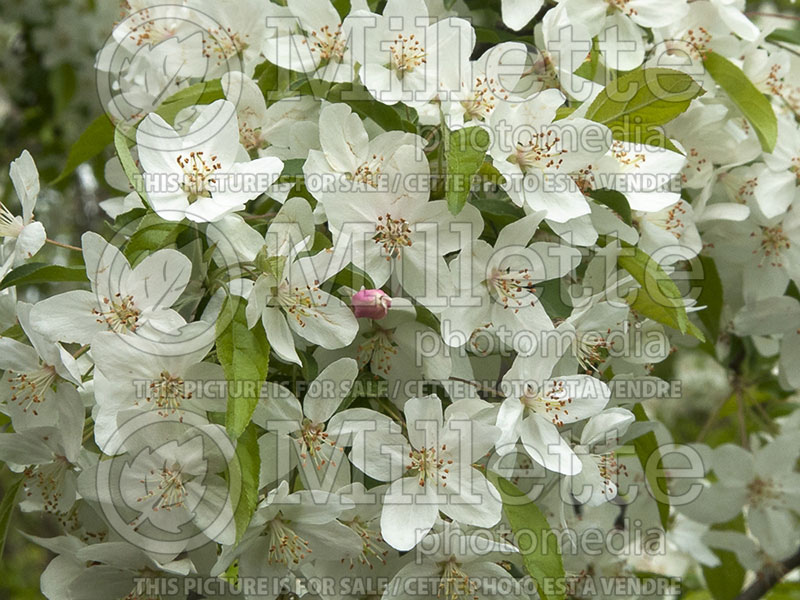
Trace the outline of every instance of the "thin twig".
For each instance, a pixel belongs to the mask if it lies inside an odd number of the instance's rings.
[[[795,20],[800,21],[800,16],[783,14],[777,13],[770,13],[752,11],[743,13],[748,17],[755,16],[784,19],[791,20]]]
[[[243,220],[254,220],[259,219],[274,218],[277,214],[277,212],[270,212],[256,215],[247,215],[243,216]]]
[[[474,387],[479,391],[486,393],[491,394],[497,397],[502,397],[502,394],[495,388],[482,385],[477,382],[464,379],[457,377],[451,376],[448,380],[464,383],[470,385]]]
[[[73,251],[82,252],[82,249],[78,247],[63,243],[47,238],[46,242],[52,245]]]
[[[730,397],[726,394],[714,408],[708,417],[697,438],[697,443],[703,442],[703,440],[710,431],[716,421],[720,411],[725,404],[726,404]]]
[[[739,429],[740,441],[742,448],[749,449],[748,436],[747,438],[745,407],[742,386],[738,376],[735,380],[735,391],[737,407],[737,417]]]

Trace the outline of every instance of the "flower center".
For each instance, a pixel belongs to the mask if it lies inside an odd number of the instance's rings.
[[[373,154],[370,160],[365,162],[358,166],[354,173],[348,175],[348,179],[366,184],[374,188],[378,188],[383,164],[385,159],[382,155],[380,156]]]
[[[399,258],[401,248],[412,246],[412,241],[410,238],[411,230],[406,220],[401,218],[394,220],[388,212],[385,216],[378,216],[378,222],[375,227],[375,234],[372,239],[378,244],[382,246],[387,260],[394,258]]]
[[[498,301],[502,304],[504,309],[512,308],[516,314],[528,301],[532,307],[536,300],[528,300],[535,291],[529,269],[513,270],[509,267],[505,269],[494,267],[487,282],[490,290]]]
[[[322,61],[332,60],[339,63],[343,58],[347,45],[347,40],[343,38],[340,22],[332,32],[328,25],[323,26],[319,31],[315,30],[311,32],[312,41],[310,48],[310,52],[317,52]]]
[[[19,218],[12,214],[4,204],[0,203],[0,237],[4,237],[17,238],[22,231],[24,226],[21,218]]]
[[[254,127],[250,126],[246,121],[240,119],[240,143],[248,150],[259,149],[266,146],[267,142],[262,135],[261,128],[260,126]]]
[[[46,396],[55,382],[57,375],[54,366],[43,364],[37,369],[30,372],[21,372],[7,371],[8,379],[12,393],[10,401],[18,403],[24,412],[30,411],[33,415],[38,416],[38,407],[46,400]]]
[[[520,402],[528,409],[536,413],[550,418],[553,424],[559,427],[564,425],[562,417],[568,415],[568,411],[567,407],[572,403],[573,399],[569,396],[564,382],[560,380],[553,380],[548,388],[542,393],[538,393],[530,387],[520,398]]]
[[[315,424],[306,418],[300,433],[300,457],[303,462],[303,466],[307,466],[309,459],[316,470],[320,470],[330,461],[331,466],[336,466],[336,462],[326,451],[326,447],[343,452],[343,448],[337,447],[334,441],[329,438],[329,434],[325,430],[324,424]]]
[[[147,478],[142,481],[146,489],[146,494],[136,500],[142,502],[155,499],[151,509],[155,512],[162,510],[170,510],[184,506],[188,493],[184,485],[181,466],[175,462],[171,467],[164,466],[160,470],[152,469],[149,474],[152,478]],[[151,487],[154,480],[155,486]]]
[[[761,227],[761,240],[758,248],[753,250],[753,254],[761,253],[762,257],[759,266],[762,267],[766,261],[771,267],[783,267],[781,253],[791,247],[791,243],[780,225],[772,227]],[[750,237],[754,237],[757,233],[753,232]]]
[[[323,307],[327,304],[322,302],[322,296],[319,289],[319,281],[315,280],[313,285],[297,286],[292,286],[288,280],[284,279],[277,289],[277,299],[279,304],[284,310],[288,316],[292,316],[302,328],[306,326],[304,319],[308,317],[320,318],[320,313],[314,309],[318,307]]]
[[[641,153],[636,153],[634,154],[625,150],[624,145],[618,141],[614,141],[611,146],[611,150],[614,157],[621,165],[632,166],[638,168],[644,163],[646,162],[646,156]]]
[[[152,15],[149,8],[138,10],[126,19],[133,25],[130,29],[128,36],[139,47],[144,45],[155,46],[166,40],[175,36],[178,32],[180,21],[177,19],[170,19],[160,18]],[[128,5],[128,9],[132,8]]]
[[[426,54],[425,49],[413,33],[407,37],[402,34],[398,34],[393,42],[389,47],[391,55],[391,60],[390,67],[397,72],[398,77],[402,78],[405,73],[412,71],[426,62]]]
[[[359,517],[355,517],[352,521],[344,523],[362,538],[362,551],[355,559],[351,558],[342,558],[340,562],[344,563],[349,560],[351,570],[354,566],[356,561],[362,565],[368,566],[370,570],[374,569],[373,561],[375,560],[385,565],[387,561],[384,557],[388,554],[388,550],[380,533],[362,522]]]
[[[751,508],[762,506],[767,508],[776,504],[781,497],[781,489],[780,485],[772,479],[763,479],[756,477],[753,481],[748,484],[747,488],[749,504]]]
[[[267,559],[268,564],[282,564],[286,566],[299,564],[300,560],[305,559],[312,551],[308,542],[293,531],[278,516],[267,523],[264,530],[269,540],[269,549]]]
[[[221,66],[231,58],[244,52],[249,46],[249,34],[244,34],[233,31],[229,26],[223,30],[216,28],[209,29],[210,39],[208,39],[204,35],[203,44],[203,55],[207,58],[211,59],[216,58],[217,62],[217,66]]]
[[[189,202],[192,202],[202,197],[210,197],[210,184],[215,182],[214,172],[221,169],[221,165],[217,162],[217,155],[212,155],[209,162],[205,160],[203,151],[191,151],[188,156],[180,155],[176,158],[177,163],[184,173],[184,177],[181,186],[183,190],[189,197]]]
[[[185,390],[185,381],[180,377],[172,375],[166,371],[162,371],[159,379],[151,382],[149,387],[150,391],[147,401],[152,402],[157,412],[160,416],[165,417],[175,413],[180,410],[183,402],[192,398],[193,393]],[[184,420],[181,416],[180,421]]]
[[[397,355],[398,351],[393,341],[392,335],[392,331],[382,329],[378,329],[374,334],[364,340],[358,347],[356,352],[359,365],[359,369],[364,368],[369,363],[373,372],[387,377],[391,371],[393,358]]]
[[[444,600],[479,600],[478,583],[470,578],[462,569],[460,563],[451,558],[442,566],[442,573],[437,592],[437,598]]]
[[[116,293],[113,299],[103,298],[103,303],[108,310],[103,311],[98,309],[93,309],[92,313],[97,316],[96,322],[101,323],[105,323],[113,331],[117,333],[123,333],[127,331],[135,331],[138,327],[138,322],[141,312],[135,305],[132,295],[122,297],[120,293]]]
[[[27,467],[24,472],[25,479],[23,484],[27,496],[32,496],[35,490],[42,498],[45,512],[56,513],[62,494],[62,488],[65,474],[71,467],[65,456],[55,456],[53,462]]]
[[[560,157],[568,152],[566,149],[558,147],[561,139],[552,129],[532,134],[532,139],[526,143],[518,142],[516,152],[509,160],[518,164],[523,171],[527,171],[533,168],[548,169],[559,169],[564,161]]]
[[[444,443],[439,450],[433,446],[429,448],[423,447],[418,450],[413,450],[408,454],[409,460],[405,471],[416,474],[420,486],[424,486],[429,479],[433,485],[438,486],[441,481],[442,487],[447,487],[446,479],[449,472],[449,466],[453,464],[453,459],[446,459],[439,456],[439,452],[447,451]]]
[[[495,87],[495,80],[492,78],[488,79],[485,77],[476,77],[474,88],[469,98],[461,102],[463,108],[467,117],[474,119],[483,119],[489,115],[494,110],[497,99],[495,94],[503,94],[504,99],[508,99],[508,95],[501,87]]]
[[[695,29],[689,29],[680,39],[667,41],[666,44],[668,54],[675,54],[678,52],[687,53],[692,57],[699,60],[703,59],[706,53],[710,51],[709,45],[711,41],[712,36],[706,28],[702,27]]]
[[[683,235],[685,225],[683,218],[687,212],[683,200],[679,200],[678,202],[667,210],[663,210],[656,213],[650,213],[645,216],[648,222],[656,226],[673,235],[676,239],[680,239]]]
[[[584,333],[578,337],[576,345],[576,357],[579,364],[585,371],[586,373],[597,372],[599,365],[603,363],[607,355],[608,342],[603,336],[595,332]]]
[[[791,165],[788,169],[795,174],[797,180],[796,185],[800,185],[800,156],[796,156],[791,158]]]
[[[603,480],[607,482],[615,483],[620,474],[627,475],[627,467],[617,461],[615,452],[612,451],[605,454],[592,456],[597,463],[600,474]],[[603,489],[601,493],[605,494],[607,490]]]

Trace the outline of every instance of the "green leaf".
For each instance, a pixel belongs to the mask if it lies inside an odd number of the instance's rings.
[[[75,71],[71,64],[65,62],[54,68],[49,73],[49,86],[54,102],[54,116],[60,116],[73,97],[76,89],[76,80]]]
[[[609,83],[592,102],[587,111],[586,118],[605,124],[611,128],[616,125],[623,126],[626,119],[635,120],[652,125],[663,125],[676,117],[687,109],[692,99],[704,93],[701,87],[688,75],[680,71],[666,68],[638,68],[623,75]]]
[[[565,575],[557,536],[551,534],[551,528],[545,516],[533,502],[510,481],[490,471],[486,475],[499,491],[503,502],[503,510],[517,539],[517,543],[521,553],[526,570],[536,582],[542,600],[561,600],[565,597],[564,582]]]
[[[656,502],[662,527],[666,530],[669,516],[669,505],[659,499],[666,499],[666,485],[663,478],[658,477],[657,471],[660,467],[661,456],[655,433],[651,431],[635,438],[632,442],[634,446],[635,452],[645,474],[647,485]],[[631,409],[637,421],[647,423],[648,419],[642,406],[637,403]]]
[[[674,281],[666,274],[658,263],[643,251],[624,242],[620,242],[623,248],[617,260],[619,266],[631,274],[641,287],[630,292],[625,300],[633,310],[644,316],[693,336],[701,341],[705,341],[703,334],[688,318],[680,291]]]
[[[236,538],[237,544],[249,525],[258,503],[259,476],[260,470],[260,456],[257,435],[254,425],[250,424],[238,439],[235,454],[230,465],[231,498],[235,506],[234,517],[236,528]]]
[[[178,237],[186,228],[184,224],[177,222],[165,221],[154,213],[148,213],[142,219],[125,247],[125,255],[133,266],[142,257],[154,251],[168,247],[176,241]]]
[[[630,226],[632,223],[632,216],[630,206],[625,196],[619,191],[607,189],[599,189],[588,192],[591,198],[599,203],[604,205],[612,210],[622,219],[624,223]]]
[[[710,52],[704,56],[705,67],[714,80],[728,95],[733,102],[746,118],[755,130],[763,150],[771,153],[776,143],[778,130],[777,118],[767,97],[758,90],[741,69],[716,52]]]
[[[482,127],[469,127],[456,130],[449,133],[446,153],[447,157],[446,196],[450,212],[455,215],[461,211],[468,198],[473,178],[482,166],[490,142],[489,135]]]
[[[406,105],[386,105],[375,100],[364,87],[359,84],[344,83],[334,85],[328,90],[325,99],[330,102],[345,102],[363,119],[370,119],[386,131],[398,130],[417,133],[416,127],[402,116],[399,108]]]
[[[508,31],[499,28],[475,27],[476,41],[479,43],[497,44],[501,42],[519,40],[518,36]]]
[[[100,154],[114,139],[114,126],[106,114],[102,114],[91,123],[72,146],[69,152],[66,164],[60,174],[52,181],[51,185],[60,182],[73,172],[78,166]]]
[[[768,594],[764,596],[765,600],[800,600],[800,582],[794,581],[786,581],[776,585],[770,590]]]
[[[24,479],[21,475],[17,480],[8,487],[0,504],[0,559],[2,559],[2,555],[9,530],[14,509],[16,505],[16,499]]]
[[[13,286],[18,286],[58,282],[84,282],[88,280],[84,266],[66,266],[43,263],[26,263],[10,271],[0,283],[0,290]]]
[[[200,82],[178,91],[163,102],[155,112],[163,118],[170,124],[174,124],[174,119],[181,110],[197,105],[208,104],[216,100],[223,99],[224,95],[221,83],[219,79]]]
[[[303,170],[303,166],[305,163],[305,159],[288,159],[284,161],[283,171],[275,183],[290,183],[294,184],[303,181],[304,175]]]
[[[145,204],[147,205],[148,203],[144,193],[144,183],[142,175],[131,154],[130,147],[133,143],[133,129],[124,124],[120,123],[115,129],[113,139],[116,152],[124,172],[129,182]]]
[[[600,52],[599,42],[596,36],[592,41],[592,48],[587,59],[577,68],[574,74],[577,76],[593,81],[596,74],[599,62]]]
[[[739,562],[734,552],[718,549],[712,549],[722,563],[714,568],[703,566],[703,574],[708,588],[715,600],[733,600],[742,589],[745,578],[745,570]],[[745,532],[744,516],[740,514],[734,519],[726,523],[714,525],[711,529]]]
[[[347,17],[351,10],[351,0],[332,0],[332,3],[337,12],[342,20]]]
[[[775,43],[776,42],[782,42],[796,45],[800,45],[800,30],[794,29],[776,29],[766,37],[766,41]]]
[[[262,386],[267,374],[270,347],[260,320],[252,330],[248,328],[245,313],[246,302],[240,298],[229,296],[224,303],[216,324],[216,345],[217,355],[225,373],[228,385],[226,427],[229,434],[235,439],[242,434],[250,421],[252,414],[259,399]]]
[[[563,106],[559,107],[556,111],[555,119],[553,120],[557,121],[567,117],[577,110],[578,106]]]
[[[705,92],[689,75],[676,70],[665,68],[638,68],[623,75],[609,83],[590,105],[586,114],[586,118],[602,123],[610,128],[615,139],[668,147],[666,137],[658,130],[658,126],[664,125],[685,111],[693,99]],[[669,142],[670,149],[678,150]]]
[[[713,259],[706,256],[699,256],[698,260],[702,269],[703,279],[701,283],[701,291],[697,299],[698,305],[707,307],[697,313],[700,320],[704,324],[713,340],[718,338],[720,330],[720,321],[723,303],[723,290],[722,283]]]

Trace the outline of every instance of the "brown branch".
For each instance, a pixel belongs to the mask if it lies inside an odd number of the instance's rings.
[[[757,600],[762,597],[773,587],[780,582],[783,577],[795,568],[800,567],[800,549],[796,553],[778,564],[775,568],[759,573],[757,580],[737,596],[734,600]]]

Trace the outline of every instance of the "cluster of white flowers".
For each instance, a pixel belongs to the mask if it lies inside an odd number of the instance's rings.
[[[739,444],[679,446],[668,429],[647,417],[642,400],[680,401],[655,369],[674,352],[703,351],[730,368],[740,408],[747,368],[771,378],[785,397],[800,387],[800,94],[797,55],[771,42],[733,0],[561,0],[545,10],[541,1],[510,0],[473,14],[462,1],[186,0],[165,4],[131,0],[96,61],[100,95],[115,131],[106,182],[123,194],[101,204],[112,221],[109,236],[87,231],[81,238],[82,269],[37,263],[34,256],[48,240],[33,211],[41,184],[28,151],[10,166],[22,217],[1,205],[0,406],[12,428],[0,434],[0,458],[20,477],[10,502],[57,517],[62,535],[32,539],[56,554],[40,580],[48,600],[214,597],[395,598],[625,598],[643,595],[641,570],[676,576],[720,566],[720,552],[735,553],[741,568],[758,572],[798,552],[800,501],[798,411],[750,432],[741,417]],[[30,303],[16,299],[28,283],[72,280],[73,289]],[[619,548],[609,536],[616,531],[628,536]]]

